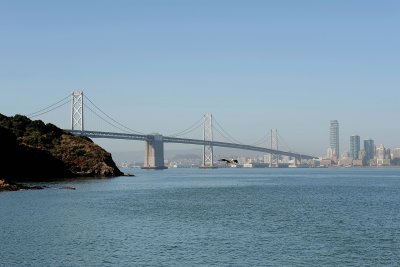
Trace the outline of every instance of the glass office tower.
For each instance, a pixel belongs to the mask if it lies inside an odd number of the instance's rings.
[[[375,153],[375,149],[374,140],[370,139],[366,140],[364,140],[364,148],[366,155],[366,161],[368,161],[372,159],[374,159]]]
[[[350,138],[350,157],[354,160],[358,159],[359,152],[360,150],[360,136],[356,135],[352,135]]]
[[[339,124],[337,120],[331,120],[330,123],[330,147],[332,151],[332,160],[333,158],[336,162],[338,160],[340,155],[339,152]]]

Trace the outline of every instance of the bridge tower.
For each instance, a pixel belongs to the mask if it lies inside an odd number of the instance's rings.
[[[159,134],[154,134],[156,135],[149,135],[145,144],[145,154],[144,165],[141,169],[154,169],[159,170],[168,168],[164,165],[164,145],[163,136]]]
[[[72,93],[71,117],[71,129],[74,130],[79,130],[83,132],[84,131],[83,108],[83,92],[81,91],[76,91]]]
[[[213,142],[212,120],[212,113],[208,113],[204,115],[203,128],[203,140],[209,142],[209,144],[203,146],[203,163],[201,167],[202,168],[214,168],[213,161],[213,147],[211,143]]]
[[[272,150],[278,150],[278,134],[277,129],[271,129],[270,145]],[[270,156],[270,163],[269,167],[275,167],[275,168],[279,167],[279,155],[275,153],[271,153]]]

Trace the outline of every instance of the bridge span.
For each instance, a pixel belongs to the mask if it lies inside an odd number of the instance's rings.
[[[91,138],[124,139],[122,140],[136,140],[145,142],[145,157],[144,168],[153,169],[162,169],[166,168],[164,165],[164,143],[174,143],[200,145],[206,147],[222,147],[238,149],[261,152],[276,155],[280,155],[293,157],[299,160],[313,159],[313,156],[290,152],[271,149],[263,147],[248,145],[233,143],[196,139],[182,138],[164,136],[160,134],[152,134],[146,135],[142,134],[120,133],[96,131],[66,130],[75,135],[84,136]],[[203,167],[212,167],[213,160],[211,157],[211,164],[206,162],[203,157]]]
[[[37,117],[69,104],[71,104],[71,128],[66,131],[79,136],[85,136],[91,138],[122,139],[127,140],[135,140],[145,142],[145,151],[144,164],[143,168],[154,169],[164,169],[164,143],[171,143],[190,144],[203,146],[203,152],[202,167],[207,168],[214,168],[213,147],[222,147],[267,153],[271,155],[270,165],[276,167],[279,163],[279,155],[293,157],[297,161],[313,159],[315,157],[298,153],[278,150],[278,139],[277,130],[271,132],[271,147],[269,148],[251,145],[245,145],[240,143],[231,137],[218,123],[216,129],[213,125],[214,120],[211,113],[205,114],[202,118],[202,124],[200,120],[188,128],[172,136],[164,136],[160,134],[146,134],[132,129],[118,122],[102,110],[81,91],[74,91],[72,94],[47,107],[37,111],[28,115],[29,118]],[[86,110],[91,111],[95,116],[121,132],[99,131],[94,131],[85,129],[86,122],[84,121]],[[185,135],[202,126],[203,126],[203,139],[198,139],[178,137]],[[215,141],[213,135],[214,127],[225,139],[229,142]],[[84,105],[84,99],[87,104]]]

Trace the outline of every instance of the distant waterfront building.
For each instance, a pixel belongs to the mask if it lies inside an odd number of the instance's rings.
[[[268,164],[270,159],[269,158],[269,153],[268,155],[264,155],[263,158],[263,163],[267,164],[267,162]]]
[[[380,146],[376,148],[376,158],[377,166],[389,166],[390,164],[390,150],[385,148],[383,144],[380,145]]]
[[[339,124],[337,120],[331,120],[330,123],[330,149],[331,147],[332,156],[331,158],[336,161],[337,161],[340,154],[339,153]]]
[[[378,160],[382,160],[385,159],[385,148],[383,144],[380,145],[380,146],[376,148],[376,157]]]
[[[357,160],[360,150],[360,136],[356,135],[352,135],[350,138],[350,156],[353,160]]]
[[[396,148],[392,149],[392,156],[391,154],[392,163],[395,165],[400,165],[400,148]]]
[[[366,140],[364,140],[365,159],[368,162],[373,159],[374,159],[375,153],[375,149],[374,140],[370,139]]]
[[[359,153],[358,154],[358,159],[365,161],[366,155],[366,153],[364,149],[360,149]]]
[[[360,163],[358,164],[362,164],[359,166],[365,166],[369,164],[369,163],[366,159],[366,153],[364,149],[360,149],[359,153],[358,154],[358,160]],[[353,166],[355,165],[353,160]]]
[[[353,160],[348,153],[343,153],[339,161],[338,160],[338,165],[341,166],[351,166],[353,162]]]
[[[327,156],[326,154],[327,157],[326,158],[331,160],[333,157],[333,152],[332,148],[329,147],[327,150]]]
[[[387,150],[386,148],[385,155],[385,159],[387,159],[391,160],[392,158],[391,157],[392,153],[390,148],[388,148]]]
[[[394,148],[392,151],[392,159],[400,159],[400,148]]]
[[[379,159],[391,159],[391,151],[390,149],[386,149],[382,143],[380,146],[376,148],[376,158]]]

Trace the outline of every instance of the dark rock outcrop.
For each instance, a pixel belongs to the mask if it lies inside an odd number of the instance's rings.
[[[124,175],[117,167],[112,159],[111,154],[92,142],[90,139],[83,137],[78,137],[62,130],[51,124],[45,124],[41,121],[32,121],[25,116],[17,115],[13,117],[7,117],[0,114],[0,176],[8,180],[20,182],[31,181],[47,181],[61,178],[80,177],[107,177]]]
[[[0,192],[6,191],[10,191],[29,190],[36,190],[43,189],[43,187],[39,186],[30,186],[26,185],[18,184],[4,180],[5,179],[0,179]]]

